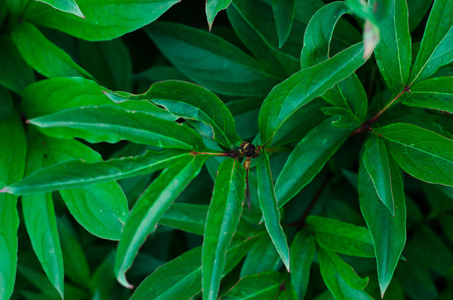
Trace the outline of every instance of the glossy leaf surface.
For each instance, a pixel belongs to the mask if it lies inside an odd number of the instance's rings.
[[[274,14],[274,18],[276,23],[279,43],[279,48],[281,48],[285,42],[288,37],[290,33],[294,17],[295,5],[295,0],[273,0],[272,5]]]
[[[435,77],[437,78],[428,79],[417,83],[411,87],[410,92],[403,94],[401,102],[406,105],[411,106],[432,109],[453,113],[453,77]]]
[[[228,7],[232,0],[207,0],[206,3],[206,14],[208,22],[209,28],[211,29],[215,18],[219,11],[226,9]]]
[[[46,3],[54,8],[63,12],[70,13],[79,17],[84,18],[84,16],[77,4],[76,1],[72,0],[37,0],[40,2]]]

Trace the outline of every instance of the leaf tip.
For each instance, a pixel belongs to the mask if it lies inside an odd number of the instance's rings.
[[[117,275],[117,281],[123,286],[129,289],[134,289],[134,286],[129,283],[126,278],[124,273]]]
[[[0,188],[0,193],[8,193],[9,191],[8,186],[5,187],[1,189]]]

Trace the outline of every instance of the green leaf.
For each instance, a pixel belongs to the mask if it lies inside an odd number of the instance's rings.
[[[266,228],[287,270],[290,271],[290,256],[289,249],[286,237],[280,222],[280,214],[276,197],[274,184],[272,178],[268,155],[265,151],[262,151],[258,159],[257,169],[258,185],[258,196],[260,205],[263,215]]]
[[[413,85],[409,92],[403,94],[401,98],[400,97],[402,103],[409,106],[419,107],[444,111],[453,113],[453,77],[438,77],[435,78],[424,80]]]
[[[392,185],[392,176],[390,168],[390,158],[385,143],[381,137],[373,136],[367,140],[363,157],[363,162],[376,190],[377,194],[381,200],[389,210],[390,214],[394,216],[395,211],[394,188]]]
[[[281,260],[277,251],[269,236],[267,235],[261,235],[255,243],[247,255],[241,268],[240,277],[242,277],[256,273],[259,273],[271,270],[278,271],[281,267]]]
[[[374,52],[379,69],[387,85],[392,92],[400,93],[408,83],[412,58],[411,45],[411,37],[409,32],[408,15],[408,10],[406,0],[391,0],[388,10],[383,18],[379,21],[380,37],[380,42],[375,48]]]
[[[319,248],[318,249],[318,255],[322,278],[335,299],[339,300],[358,299],[372,299],[366,292],[362,291],[366,286],[368,282],[368,278],[363,279],[358,276],[351,267],[347,264],[333,252]]]
[[[295,7],[295,0],[272,0],[272,6],[274,14],[274,18],[276,23],[278,37],[279,43],[279,48],[281,48],[287,39],[290,33],[294,17]]]
[[[342,145],[353,129],[349,128],[337,128],[332,125],[332,118],[322,122],[321,124],[311,130],[297,145],[291,153],[282,170],[276,182],[276,192],[280,207],[286,203],[291,199],[318,174],[330,158],[338,149]]]
[[[104,141],[114,143],[124,139],[132,142],[160,147],[194,150],[203,144],[201,137],[191,129],[184,125],[154,117],[144,112],[126,109],[114,105],[110,106],[97,106],[81,107],[68,109],[45,116],[32,119],[27,122],[39,127],[41,131],[47,135],[59,138],[67,138],[80,137],[92,143],[95,143]]]
[[[310,68],[304,69],[295,74],[285,81],[275,87],[266,98],[261,108],[259,118],[259,123],[262,142],[266,145],[270,144],[274,135],[281,126],[295,111],[311,101],[315,98],[323,94],[337,83],[347,77],[365,62],[362,57],[363,49],[363,45],[359,43],[341,52],[330,59]]]
[[[319,246],[325,249],[347,255],[363,257],[374,257],[373,244],[369,231],[365,228],[336,220],[317,216],[309,216],[307,219],[307,224],[313,229],[316,241]]]
[[[0,85],[18,94],[20,94],[25,87],[34,82],[35,78],[33,71],[24,60],[11,38],[5,35],[0,35],[0,43],[3,47],[0,47],[0,68],[3,72],[0,72]]]
[[[0,191],[15,194],[22,195],[38,193],[43,193],[62,189],[82,187],[92,183],[109,181],[115,179],[119,179],[149,173],[161,169],[179,159],[185,157],[191,156],[191,154],[180,150],[164,150],[162,151],[147,151],[144,155],[126,158],[113,159],[101,162],[88,162],[81,160],[70,161],[53,165],[36,172],[17,183],[6,187]]]
[[[60,11],[72,14],[82,18],[85,18],[83,14],[77,4],[74,0],[37,0],[37,1],[45,3]]]
[[[165,56],[184,74],[196,82],[215,92],[227,95],[247,96],[260,95],[266,94],[278,81],[273,76],[266,73],[258,62],[234,46],[222,39],[212,34],[179,24],[167,23],[155,23],[144,29]]]
[[[238,283],[233,287],[224,295],[219,298],[223,300],[242,299],[275,299],[278,295],[280,291],[280,286],[282,282],[282,276],[280,273],[273,271],[261,272],[263,273],[249,275],[240,279]]]
[[[403,188],[401,175],[398,166],[390,156],[388,166],[391,177],[392,192],[394,197],[395,207],[394,215],[390,213],[388,208],[381,200],[377,194],[371,178],[367,172],[364,163],[360,163],[359,176],[359,190],[360,206],[362,214],[366,222],[372,237],[377,261],[377,270],[382,297],[391,280],[402,251],[406,242],[406,212]]]
[[[0,298],[9,299],[13,291],[14,287],[16,272],[18,244],[18,238],[17,238],[19,223],[19,218],[17,210],[17,197],[12,195],[4,194],[0,194],[0,290]],[[0,135],[2,138],[4,146],[0,148],[0,166],[9,166],[0,168],[0,186],[4,186],[21,179],[25,170],[26,146],[26,140],[24,131],[18,113],[0,123]]]
[[[312,234],[306,230],[301,230],[297,234],[292,243],[290,251],[291,255],[291,282],[296,292],[299,299],[304,299],[307,291],[310,274],[310,270],[316,248],[314,238]]]
[[[206,158],[205,156],[190,156],[179,160],[175,162],[161,173],[158,178],[151,183],[142,195],[137,201],[123,229],[123,232],[119,243],[115,260],[115,273],[118,281],[125,287],[132,287],[126,280],[125,273],[130,267],[140,247],[145,241],[147,237],[154,231],[159,220],[165,213],[171,204],[186,187],[192,179],[197,176]]]
[[[218,12],[227,8],[230,4],[232,0],[207,0],[206,3],[206,13],[209,26],[209,30],[211,30],[214,19],[218,13]]]
[[[434,0],[407,0],[407,3],[409,11],[409,27],[411,33],[415,30],[422,20],[431,6],[433,1]]]
[[[58,11],[45,4],[33,1],[29,5],[24,16],[25,19],[35,24],[56,29],[77,37],[91,41],[110,40],[140,28],[154,21],[175,4],[179,2],[178,0],[144,0],[126,4],[122,1],[118,0],[76,0],[80,9],[84,14],[85,18],[80,18],[74,15]]]
[[[372,23],[377,24],[385,17],[388,12],[389,8],[390,0],[375,1],[371,2],[366,2],[358,0],[345,0],[351,7],[356,15],[362,19],[369,19]]]
[[[453,0],[436,0],[433,6],[426,25],[425,31],[417,57],[411,72],[409,87],[411,86],[416,82],[427,78],[436,72],[440,67],[453,61],[453,52],[451,45],[453,42]]]
[[[210,207],[209,208],[205,228],[202,256],[202,273],[203,299],[217,299],[221,277],[224,271],[226,260],[226,252],[230,244],[239,222],[243,207],[243,203],[245,195],[245,171],[237,159],[227,159],[220,164],[215,182],[214,189]]]
[[[199,235],[203,235],[205,227],[205,225],[208,209],[208,205],[200,205],[181,203],[173,203],[159,221],[159,224],[165,225]]]
[[[94,78],[90,74],[74,62],[70,56],[51,42],[32,24],[23,21],[12,30],[11,36],[18,49],[28,64],[38,72],[47,77],[81,76],[90,79]]]
[[[453,141],[432,131],[412,125],[403,123],[397,123],[378,128],[373,130],[385,139],[391,154],[400,167],[407,173],[416,178],[427,182],[448,185],[453,185],[453,152],[450,151],[453,149]]]

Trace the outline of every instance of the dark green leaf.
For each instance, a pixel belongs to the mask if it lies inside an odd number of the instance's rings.
[[[453,141],[432,131],[412,125],[403,123],[395,123],[373,130],[378,134],[384,138],[392,155],[398,164],[404,171],[418,179],[431,183],[435,183],[447,185],[453,185],[453,152],[450,151],[453,149]]]
[[[219,299],[225,300],[240,299],[274,299],[278,296],[280,289],[280,285],[282,282],[282,277],[280,273],[273,271],[269,271],[267,272],[261,272],[263,273],[249,275],[240,279],[240,281],[230,290],[223,296]]]
[[[394,215],[390,213],[387,207],[378,196],[372,180],[367,172],[363,163],[360,164],[359,175],[359,190],[360,206],[362,214],[366,222],[372,237],[377,261],[377,270],[382,297],[391,280],[395,269],[406,241],[406,213],[404,195],[402,181],[400,171],[393,159],[389,157],[388,166],[391,177],[391,184],[395,208]]]
[[[409,26],[410,32],[414,31],[422,20],[431,6],[433,1],[434,0],[407,0],[407,3],[409,11]]]
[[[23,22],[17,26],[16,26],[12,32],[11,36],[18,49],[28,64],[38,72],[47,77],[56,77],[73,76],[75,77],[80,76],[92,79],[92,76],[82,68],[75,63],[70,56],[51,42],[33,25],[27,22]]]
[[[266,228],[287,270],[290,271],[290,256],[289,249],[286,237],[280,222],[280,214],[276,197],[274,184],[271,173],[268,155],[265,151],[262,151],[258,159],[257,171],[258,183],[258,196],[260,205],[263,215]]]
[[[438,78],[427,79],[415,84],[411,88],[409,92],[403,94],[400,101],[405,105],[445,111],[453,113],[453,77],[436,77]]]
[[[54,8],[63,12],[70,13],[82,18],[85,18],[83,14],[77,4],[74,0],[37,0],[40,2],[46,3]]]
[[[154,231],[159,220],[165,213],[171,204],[186,187],[192,179],[197,176],[206,158],[205,156],[191,156],[181,159],[175,162],[168,168],[161,173],[157,179],[152,182],[136,203],[129,218],[124,226],[122,235],[119,243],[115,261],[115,273],[118,280],[123,286],[132,287],[126,280],[125,273],[130,267],[140,247],[145,241],[148,235]]]
[[[433,6],[425,29],[425,33],[415,62],[411,73],[409,86],[412,86],[416,82],[427,78],[436,72],[440,67],[449,63],[453,60],[453,52],[451,45],[453,42],[453,0],[436,0]]]
[[[377,63],[384,80],[391,91],[398,93],[402,91],[408,83],[412,58],[411,47],[411,37],[409,32],[408,17],[408,10],[406,0],[391,0],[388,10],[383,18],[379,21],[380,41],[374,51]]]
[[[110,40],[142,27],[154,21],[175,4],[179,2],[178,0],[144,0],[126,4],[122,1],[118,0],[77,0],[77,3],[85,18],[80,18],[74,15],[58,11],[45,4],[33,1],[29,5],[24,18],[34,23],[39,25],[56,29],[86,40],[96,41],[105,40]]]
[[[347,255],[363,257],[374,257],[373,244],[369,231],[365,228],[328,218],[316,216],[309,216],[307,219],[307,223],[314,231],[316,241],[318,245],[325,249]]]
[[[207,0],[206,3],[206,13],[209,26],[210,31],[211,30],[214,19],[218,13],[220,11],[227,8],[231,2],[233,0]]]
[[[277,82],[272,76],[266,73],[258,62],[234,46],[222,39],[212,34],[182,25],[169,23],[156,23],[144,29],[167,58],[183,73],[196,82],[215,92],[228,95],[248,96],[253,95],[262,95],[267,93]]]
[[[281,48],[287,39],[290,33],[294,17],[295,5],[295,0],[273,0],[272,5],[274,14],[274,18],[276,23],[278,37],[279,43],[279,48]]]
[[[276,191],[280,207],[291,199],[320,172],[320,171],[330,158],[338,149],[350,134],[352,130],[351,128],[337,128],[332,125],[332,118],[323,122],[308,133],[298,144],[292,152],[284,166],[282,171],[277,179],[276,186]]]
[[[265,100],[260,111],[259,121],[261,138],[265,145],[270,144],[274,135],[281,126],[295,111],[311,101],[315,98],[324,94],[326,90],[333,87],[337,83],[347,77],[365,62],[362,57],[363,49],[363,45],[359,43],[336,55],[332,58],[321,63],[313,67],[301,70],[274,88]]]
[[[204,205],[200,205],[181,203],[173,203],[159,221],[159,223],[164,225],[169,226],[199,235],[203,235],[205,227],[206,218],[208,210],[208,206]]]
[[[237,227],[242,211],[245,194],[245,171],[237,159],[228,159],[221,163],[215,183],[210,207],[209,207],[205,230],[202,255],[202,265],[203,275],[202,282],[204,299],[217,299],[221,277],[224,271],[226,260],[226,253]]]
[[[277,251],[274,245],[268,235],[261,235],[255,243],[245,259],[241,269],[240,276],[241,277],[270,270],[278,271],[281,267],[281,260]]]
[[[296,236],[293,241],[290,249],[291,253],[291,282],[296,292],[299,299],[304,299],[306,294],[309,280],[310,276],[310,270],[316,248],[314,238],[312,234],[306,230],[301,230]]]

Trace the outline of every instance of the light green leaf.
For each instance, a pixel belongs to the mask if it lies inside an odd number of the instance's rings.
[[[299,142],[290,155],[283,168],[276,182],[276,192],[280,207],[286,203],[291,199],[318,174],[330,158],[338,149],[343,143],[352,131],[352,128],[337,128],[332,125],[332,118],[322,122],[322,123],[313,129]]]
[[[295,7],[295,0],[272,0],[272,6],[274,14],[274,18],[276,23],[278,37],[279,43],[279,48],[281,48],[287,39],[291,31],[292,26],[294,17]]]
[[[28,64],[38,72],[47,77],[81,76],[86,78],[93,79],[91,75],[73,61],[70,56],[47,39],[34,25],[26,22],[22,22],[12,30],[11,36],[18,49]]]
[[[290,251],[291,255],[291,282],[296,292],[299,299],[304,299],[306,294],[309,280],[310,276],[310,270],[316,248],[314,238],[312,234],[306,230],[301,230],[297,234],[292,243]]]
[[[5,194],[0,194],[0,298],[9,299],[13,291],[15,282],[17,261],[18,241],[17,237],[19,224],[19,218],[17,210],[17,196]],[[15,114],[0,123],[0,135],[4,144],[0,149],[0,166],[10,166],[0,168],[0,186],[4,186],[21,179],[25,169],[25,162],[27,145],[24,131],[18,114]]]
[[[286,237],[280,222],[280,213],[275,192],[274,182],[273,181],[268,156],[266,152],[262,151],[258,159],[257,169],[258,185],[258,196],[260,205],[263,215],[266,228],[287,270],[290,271],[290,256],[289,249]]]
[[[136,1],[132,3],[125,3],[121,0],[76,0],[80,10],[84,13],[85,19],[56,10],[46,4],[33,1],[31,1],[25,14],[24,19],[39,25],[56,29],[77,37],[91,41],[110,40],[140,28],[154,21],[175,4],[179,2],[178,0],[150,0]]]
[[[244,299],[275,299],[278,295],[280,291],[280,286],[282,283],[282,276],[280,273],[273,271],[268,271],[255,274],[249,275],[240,279],[238,283],[234,286],[224,295],[219,299],[223,300]]]
[[[395,210],[393,216],[388,209],[378,196],[372,181],[363,163],[360,164],[359,175],[359,190],[360,206],[362,214],[366,222],[372,237],[377,261],[377,270],[382,297],[391,280],[402,251],[406,242],[406,212],[403,187],[401,175],[398,167],[392,158],[393,157],[389,157],[389,169],[395,204]]]
[[[374,257],[373,244],[369,231],[365,228],[336,220],[317,216],[309,216],[307,219],[307,223],[314,231],[316,241],[319,246],[325,249],[347,255],[363,257]]]
[[[193,150],[203,145],[201,137],[194,131],[184,125],[173,122],[160,119],[144,112],[126,109],[116,106],[88,106],[68,109],[45,116],[29,120],[29,123],[39,127],[41,131],[47,135],[59,138],[67,138],[80,137],[92,143],[95,143],[104,141],[114,143],[124,140],[128,140],[132,142],[160,147]]]
[[[258,95],[264,95],[279,81],[271,75],[266,73],[263,68],[257,61],[226,41],[212,34],[196,29],[179,24],[169,23],[155,23],[144,29],[161,51],[180,71],[193,80],[203,86],[215,92],[227,95],[247,96]]]
[[[337,83],[347,77],[365,62],[362,57],[363,45],[359,43],[341,52],[330,59],[310,68],[304,69],[295,74],[285,81],[275,87],[266,98],[261,108],[259,118],[259,122],[261,137],[263,144],[267,145],[271,143],[273,136],[282,125],[295,111],[311,101],[315,98],[323,94]]]
[[[453,50],[451,46],[453,42],[453,0],[436,0],[433,6],[426,25],[425,31],[417,57],[411,72],[409,87],[411,86],[416,82],[427,78],[436,72],[440,67],[453,61]]]
[[[213,194],[206,222],[202,255],[202,273],[203,299],[217,299],[221,277],[224,271],[226,260],[226,253],[238,225],[242,212],[245,193],[245,171],[237,159],[227,159],[220,164],[215,182]]]
[[[53,7],[54,8],[63,12],[70,13],[79,17],[84,18],[85,18],[83,14],[77,4],[74,0],[35,0],[37,1],[45,3]]]
[[[417,126],[404,123],[397,123],[378,128],[373,130],[385,139],[391,154],[400,167],[406,172],[416,178],[427,182],[448,185],[453,185],[453,140],[440,135],[432,131]]]
[[[389,210],[392,216],[395,212],[395,202],[393,192],[392,179],[393,177],[391,173],[389,160],[390,160],[386,145],[382,138],[374,136],[367,140],[363,157],[363,162],[376,190],[377,194],[381,200]]]
[[[38,193],[43,193],[62,189],[83,187],[90,184],[135,176],[152,172],[161,169],[179,159],[185,157],[192,156],[188,152],[180,150],[164,150],[162,151],[147,151],[144,155],[133,157],[113,159],[101,162],[88,162],[81,160],[70,161],[56,164],[38,171],[27,177],[23,180],[17,183],[7,186],[0,191],[12,194],[22,195]]]
[[[211,30],[214,19],[218,13],[220,11],[227,8],[231,2],[233,0],[207,0],[206,3],[206,12],[209,28],[209,30]]]
[[[205,156],[190,156],[179,160],[175,162],[161,173],[158,178],[151,183],[142,195],[137,201],[123,229],[123,233],[120,239],[115,260],[115,273],[118,281],[124,286],[132,287],[126,280],[125,273],[130,267],[140,247],[145,241],[148,235],[154,231],[159,220],[165,213],[171,204],[186,187],[192,179],[197,176],[206,158]]]

